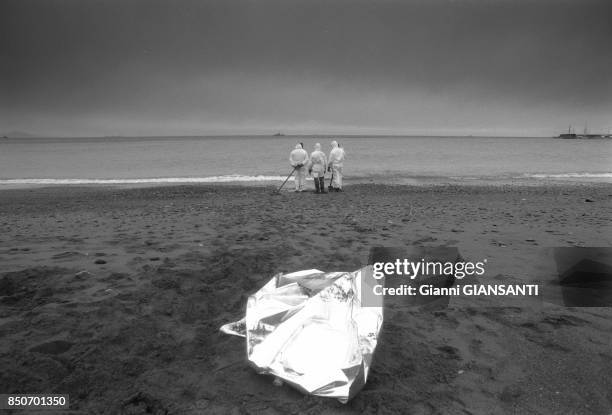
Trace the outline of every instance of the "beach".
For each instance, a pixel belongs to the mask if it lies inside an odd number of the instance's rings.
[[[128,188],[99,186],[79,187],[61,186],[0,190],[0,334],[1,390],[5,393],[58,393],[70,395],[70,408],[81,413],[227,414],[476,413],[607,414],[612,412],[612,337],[612,311],[608,308],[570,308],[554,305],[531,308],[464,306],[451,302],[446,309],[387,307],[382,332],[366,387],[346,406],[332,399],[306,396],[288,386],[274,387],[272,377],[259,375],[247,364],[243,339],[219,333],[219,326],[243,317],[247,298],[275,274],[312,268],[328,271],[354,271],[366,264],[371,246],[456,246],[466,259],[488,259],[493,274],[521,282],[531,275],[539,248],[563,246],[612,246],[612,189],[609,184],[541,184],[530,186],[506,185],[450,185],[404,186],[361,184],[346,186],[345,192],[322,195],[285,191],[275,195],[271,186],[202,185]]]

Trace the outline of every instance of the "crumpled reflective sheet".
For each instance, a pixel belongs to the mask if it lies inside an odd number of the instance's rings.
[[[336,398],[345,404],[365,385],[383,320],[382,296],[379,307],[361,307],[362,271],[325,273],[315,269],[275,275],[264,287],[248,298],[246,317],[239,321],[221,326],[222,332],[246,337],[248,361],[258,372],[275,375],[303,392],[313,395]]]

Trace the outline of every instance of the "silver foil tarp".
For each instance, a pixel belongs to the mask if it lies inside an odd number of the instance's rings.
[[[353,272],[324,272],[314,269],[284,274],[278,274],[248,299],[245,319],[221,326],[221,332],[246,337],[248,360],[258,373],[274,375],[307,394],[336,398],[345,404],[365,385],[383,320],[382,296],[378,307],[361,307],[361,286],[370,282],[361,276],[364,269]]]

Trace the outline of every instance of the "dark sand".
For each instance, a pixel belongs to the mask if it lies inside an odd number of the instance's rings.
[[[612,188],[608,185],[586,186],[563,185],[534,187],[404,187],[354,185],[344,193],[324,195],[284,193],[273,197],[269,188],[209,186],[127,189],[97,188],[47,188],[0,191],[0,393],[69,393],[72,409],[88,413],[274,414],[297,413],[321,414],[348,413],[612,414],[612,310],[603,308],[521,307],[491,308],[450,305],[445,311],[397,307],[385,309],[385,323],[368,383],[356,398],[344,406],[335,400],[305,396],[287,386],[275,387],[270,377],[258,375],[246,364],[244,340],[219,333],[219,326],[243,316],[246,298],[275,273],[310,268],[353,271],[366,262],[370,246],[439,245],[458,246],[464,257],[475,260],[488,257],[492,274],[520,280],[530,275],[538,248],[548,246],[612,246]]]

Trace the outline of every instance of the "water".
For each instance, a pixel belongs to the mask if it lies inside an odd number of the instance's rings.
[[[315,142],[321,142],[325,152],[329,151],[330,138],[312,137],[174,137],[148,138],[68,138],[8,139],[0,140],[0,185],[55,184],[115,184],[162,183],[265,182],[283,180],[291,169],[288,163],[288,154],[300,140],[310,153]],[[447,181],[500,180],[516,179],[538,181],[547,180],[600,181],[612,183],[612,140],[564,140],[549,138],[426,137],[340,137],[339,141],[346,151],[345,174],[349,182],[369,181],[402,183]]]

